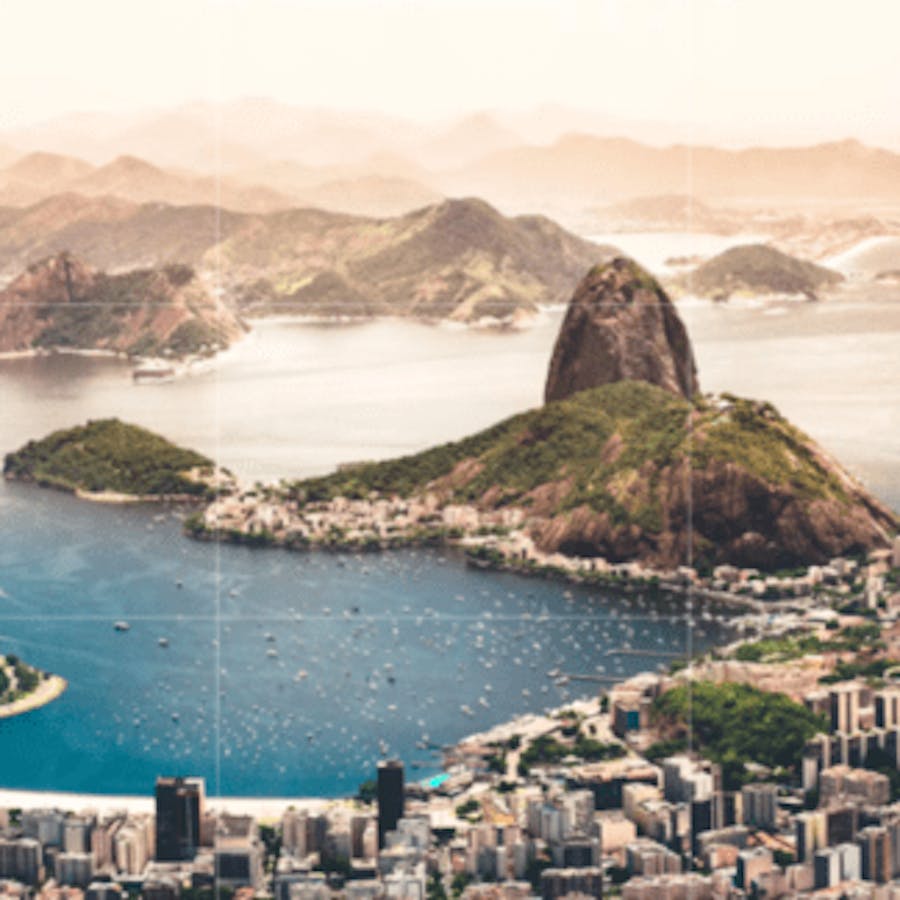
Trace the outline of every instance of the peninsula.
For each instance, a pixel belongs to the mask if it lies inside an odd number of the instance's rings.
[[[329,476],[223,496],[188,523],[192,535],[260,544],[368,548],[441,540],[458,541],[484,557],[528,569],[568,561],[579,571],[628,562],[673,571],[690,556],[700,572],[725,564],[770,571],[827,562],[832,558],[887,547],[897,528],[897,517],[767,402],[699,393],[690,342],[676,311],[656,281],[632,261],[618,258],[591,269],[573,296],[552,356],[545,406],[511,418],[471,437],[398,459],[343,468]]]

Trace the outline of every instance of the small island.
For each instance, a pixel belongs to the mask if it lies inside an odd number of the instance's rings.
[[[58,431],[39,441],[30,441],[17,451],[6,455],[3,472],[6,479],[28,482],[69,492],[84,498],[104,502],[166,501],[198,501],[211,499],[218,488],[230,482],[230,474],[217,470],[212,461],[199,453],[176,446],[164,438],[140,427],[111,418],[89,422],[85,425]]]
[[[67,681],[59,676],[44,672],[27,664],[12,653],[0,657],[0,719],[15,716],[41,707],[51,702],[61,695],[67,688]]]
[[[837,287],[844,279],[840,273],[814,263],[788,255],[773,247],[761,244],[732,247],[702,264],[688,275],[683,277],[681,286],[693,293],[719,301],[725,301],[734,296],[800,297],[809,300],[817,300],[821,292]]]

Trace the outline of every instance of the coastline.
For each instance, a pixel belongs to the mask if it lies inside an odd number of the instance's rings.
[[[68,682],[59,675],[51,675],[40,683],[38,687],[31,693],[8,704],[0,705],[0,719],[9,718],[38,709],[50,703],[62,695],[68,687]]]
[[[155,812],[155,797],[151,795],[121,795],[91,794],[46,790],[36,790],[0,788],[0,808],[34,809],[55,808],[66,810],[92,810],[102,813],[124,811],[135,814]],[[351,806],[356,802],[350,798],[320,798],[310,797],[286,798],[222,797],[206,795],[207,806],[215,811],[254,816],[264,821],[278,817],[291,806],[314,813],[341,806]]]

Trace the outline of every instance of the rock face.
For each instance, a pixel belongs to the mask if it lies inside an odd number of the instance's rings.
[[[0,352],[18,352],[36,349],[107,350],[142,356],[165,355],[173,357],[209,353],[225,347],[245,329],[241,322],[212,297],[189,266],[171,265],[156,269],[143,269],[111,276],[84,264],[67,253],[59,253],[31,266],[0,293]]]
[[[545,392],[545,402],[562,400],[580,391],[623,380],[644,381],[689,398],[699,391],[693,352],[686,330],[669,298],[652,277],[633,261],[623,257],[616,257],[608,263],[594,267],[582,281],[571,300],[553,352]]]

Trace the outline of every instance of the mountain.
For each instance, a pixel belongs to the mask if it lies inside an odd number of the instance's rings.
[[[726,300],[735,293],[764,294],[799,294],[814,300],[820,290],[833,287],[844,280],[841,274],[832,270],[788,255],[768,245],[755,244],[732,247],[702,264],[687,277],[687,286],[692,292],[718,300]]]
[[[262,212],[291,206],[291,199],[268,188],[238,184],[229,179],[178,173],[162,169],[136,157],[121,155],[108,164],[93,171],[84,177],[70,182],[67,189],[89,196],[112,196],[140,203],[151,202],[178,205],[217,204],[226,208],[252,212]]]
[[[896,515],[873,497],[808,437],[784,419],[770,404],[727,395],[683,397],[680,391],[628,378],[581,390],[504,421],[476,435],[403,458],[345,468],[329,476],[294,483],[287,488],[287,499],[300,505],[341,497],[395,496],[421,499],[433,510],[460,503],[522,519],[522,530],[545,552],[620,561],[635,560],[670,569],[692,560],[701,570],[723,562],[770,571],[786,567],[825,562],[837,555],[855,554],[886,546],[900,525]],[[590,317],[568,318],[561,329],[587,358],[600,358],[624,345],[633,326],[629,311],[598,332]],[[602,272],[610,271],[616,306],[629,303],[625,286],[647,278],[641,289],[658,294],[655,302],[663,306],[661,289],[630,260],[618,260],[589,274],[571,300],[578,309],[595,282],[608,291]],[[692,358],[686,336],[685,359]]]
[[[644,195],[684,193],[690,182],[691,192],[709,200],[749,201],[758,204],[771,201],[805,204],[879,202],[900,202],[900,155],[887,150],[867,147],[853,140],[803,147],[728,150],[711,147],[680,145],[657,148],[626,139],[570,134],[547,146],[526,146],[495,152],[446,175],[441,187],[448,193],[473,192],[514,208],[544,208],[549,202],[579,209]]]
[[[96,167],[78,158],[49,153],[37,152],[26,156],[0,171],[0,204],[15,206],[28,206],[59,193],[78,193],[85,196],[108,196],[138,202],[168,203],[181,205],[218,203],[224,207],[252,212],[263,212],[288,207],[293,203],[289,197],[271,188],[226,177],[201,176],[190,172],[167,170],[134,156],[122,155],[103,166]]]
[[[446,168],[458,166],[487,154],[521,145],[523,139],[512,130],[502,125],[489,114],[484,112],[468,116],[455,122],[443,132],[434,136],[416,148],[416,158],[432,168]]]
[[[730,234],[740,230],[746,224],[749,217],[746,213],[742,215],[732,210],[714,208],[690,194],[665,194],[636,197],[592,211],[592,226],[594,230],[630,231],[700,231],[709,233]]]
[[[386,314],[473,321],[490,316],[506,320],[535,310],[537,305],[565,302],[571,284],[585,268],[612,255],[613,250],[578,238],[543,217],[506,218],[481,200],[450,200],[390,219],[365,218],[312,209],[292,209],[260,215],[233,212],[206,205],[172,206],[63,195],[21,210],[0,210],[0,274],[9,276],[46,255],[67,250],[90,265],[110,270],[163,266],[175,262],[193,266],[201,273],[215,271],[242,310],[256,314],[279,312],[323,315]]]
[[[257,282],[257,294],[246,298],[246,312],[288,312],[324,315],[360,314],[360,297],[368,314],[386,314],[474,322],[485,319],[508,321],[537,310],[538,305],[563,302],[575,277],[587,266],[609,257],[613,250],[579,239],[543,217],[506,218],[482,200],[451,200],[390,220],[361,219],[302,209],[266,217],[268,229],[249,234],[239,231],[223,242],[220,253],[231,282]]]
[[[177,357],[209,353],[226,346],[245,329],[241,322],[210,295],[189,266],[171,265],[161,269],[145,269],[112,276],[94,269],[63,252],[31,266],[0,293],[0,352],[18,352],[36,349],[107,350],[141,356],[164,355]]]
[[[202,498],[212,495],[211,484],[214,466],[211,460],[195,452],[181,448],[147,430],[112,418],[54,432],[40,441],[31,441],[17,451],[5,455],[3,474],[7,479],[31,482],[68,491],[94,494],[109,492],[146,499],[167,497]]]
[[[75,157],[43,152],[34,152],[20,158],[0,171],[0,202],[12,205],[27,205],[51,194],[65,190],[71,182],[87,176],[93,170],[93,166]]]
[[[686,330],[669,298],[649,274],[627,258],[617,257],[607,264],[595,266],[581,282],[570,302],[553,351],[545,391],[545,402],[561,400],[583,390],[622,380],[645,381],[687,398],[699,392],[694,358]]]

